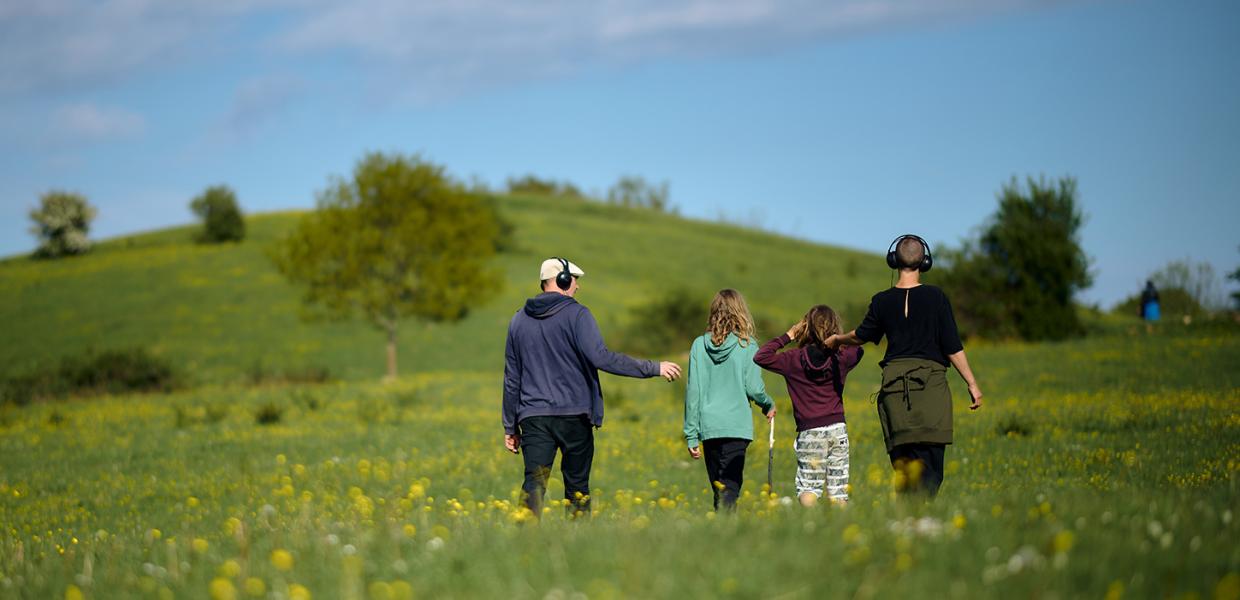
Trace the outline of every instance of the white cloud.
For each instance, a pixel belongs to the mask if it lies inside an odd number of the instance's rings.
[[[79,91],[118,80],[150,68],[175,65],[191,56],[207,52],[213,46],[207,41],[224,36],[228,23],[290,4],[288,0],[180,0],[173,2],[158,0],[0,0],[0,96],[49,91]]]
[[[145,119],[139,114],[122,109],[101,107],[87,103],[63,106],[52,114],[51,130],[62,138],[75,141],[100,141],[132,137],[141,134],[145,128]]]
[[[401,0],[177,0],[42,0],[38,2],[0,0],[0,96],[52,90],[80,91],[159,68],[182,68],[194,61],[218,59],[220,48],[241,46],[241,52],[266,51],[272,59],[340,58],[388,92],[425,99],[520,81],[570,75],[584,70],[668,58],[710,56],[773,48],[909,22],[964,18],[1068,0],[601,0],[593,3],[568,0],[459,0],[448,2]]]
[[[560,76],[591,68],[616,66],[661,59],[735,54],[780,47],[910,22],[962,18],[1052,3],[1045,0],[646,0],[586,2],[559,0],[514,3],[504,0],[467,0],[438,4],[408,2],[401,0],[357,0],[310,12],[276,38],[277,47],[291,53],[345,53],[377,75],[376,80],[395,82],[393,93],[423,99],[526,80]]]

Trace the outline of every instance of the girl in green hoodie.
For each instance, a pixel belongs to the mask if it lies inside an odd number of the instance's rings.
[[[689,453],[696,460],[704,455],[716,510],[722,505],[727,510],[733,510],[742,485],[746,450],[753,437],[753,424],[748,402],[752,401],[761,407],[768,420],[773,419],[776,411],[771,398],[766,394],[760,368],[752,361],[756,350],[753,319],[741,294],[735,290],[725,289],[717,293],[711,304],[708,331],[694,341],[691,347],[685,405],[684,430]]]

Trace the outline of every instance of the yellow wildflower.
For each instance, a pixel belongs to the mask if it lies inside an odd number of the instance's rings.
[[[271,552],[270,560],[271,564],[278,570],[287,572],[293,568],[294,564],[294,558],[292,554],[286,550],[281,549],[277,549]]]

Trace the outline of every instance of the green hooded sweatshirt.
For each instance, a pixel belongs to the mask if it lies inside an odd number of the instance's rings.
[[[736,334],[729,334],[720,346],[715,346],[707,333],[693,341],[690,354],[685,405],[684,431],[688,448],[698,447],[700,440],[723,438],[753,439],[753,418],[747,401],[752,401],[763,409],[764,415],[773,405],[773,400],[766,394],[760,368],[752,361],[759,345],[754,339],[742,347]]]

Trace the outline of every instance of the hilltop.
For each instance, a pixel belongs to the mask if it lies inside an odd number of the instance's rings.
[[[16,373],[63,356],[93,350],[141,346],[170,359],[195,382],[236,381],[257,370],[326,369],[334,378],[377,379],[383,371],[383,337],[363,321],[311,322],[302,321],[299,291],[283,280],[266,257],[264,249],[294,226],[301,212],[253,214],[247,220],[248,239],[236,244],[204,245],[193,242],[194,227],[177,227],[105,240],[86,256],[50,261],[11,257],[0,264],[0,375]],[[501,369],[503,338],[509,316],[536,290],[535,270],[542,257],[563,253],[587,271],[579,299],[593,309],[609,342],[622,345],[633,310],[672,288],[688,289],[701,299],[702,320],[713,291],[731,286],[744,292],[755,315],[775,329],[789,324],[814,303],[825,302],[856,318],[872,292],[887,283],[889,274],[878,255],[813,243],[746,228],[582,200],[527,196],[502,196],[500,212],[515,225],[515,244],[495,259],[507,279],[503,291],[456,324],[405,322],[399,338],[401,373],[455,370],[488,371]]]

